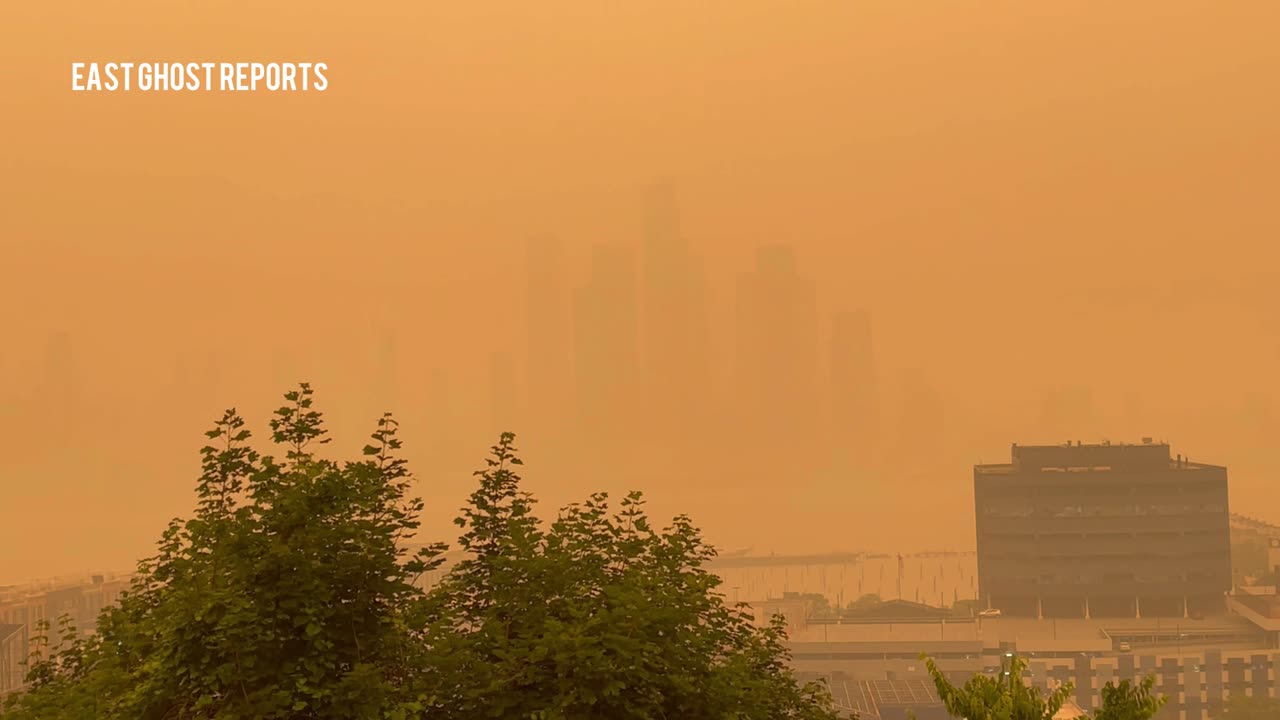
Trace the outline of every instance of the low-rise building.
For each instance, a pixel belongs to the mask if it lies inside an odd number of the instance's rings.
[[[24,685],[25,673],[24,662],[26,658],[25,645],[22,641],[24,627],[16,624],[0,624],[0,698],[21,689]]]
[[[887,607],[871,612],[893,620],[811,622],[788,638],[793,667],[803,677],[826,677],[838,699],[844,696],[846,709],[867,716],[890,717],[898,706],[888,702],[891,712],[883,712],[873,688],[930,681],[921,652],[932,658],[951,682],[961,684],[977,674],[997,674],[1014,654],[1027,661],[1023,680],[1047,691],[1070,681],[1074,686],[1066,712],[1084,715],[1100,706],[1102,689],[1109,682],[1155,675],[1155,691],[1169,700],[1160,717],[1169,720],[1205,720],[1218,717],[1232,696],[1280,697],[1280,651],[1269,623],[1280,625],[1280,601],[1273,596],[1235,596],[1231,603],[1240,613],[1222,613],[1202,619],[1163,617],[1061,620],[1008,617],[971,619],[936,617],[938,608],[916,609],[913,621],[903,607]],[[924,718],[928,708],[912,707],[917,717]]]
[[[82,579],[66,578],[23,586],[9,586],[0,593],[0,628],[10,628],[0,652],[0,689],[15,689],[25,674],[24,664],[30,655],[37,637],[43,632],[49,639],[51,647],[56,648],[62,637],[61,618],[68,618],[80,636],[86,637],[96,631],[98,617],[104,609],[118,603],[121,593],[130,585],[130,576],[93,575]]]
[[[770,624],[774,616],[782,616],[785,620],[787,632],[791,634],[803,631],[807,624],[809,612],[809,601],[799,596],[792,595],[779,598],[745,602],[753,611],[755,624],[762,626]]]

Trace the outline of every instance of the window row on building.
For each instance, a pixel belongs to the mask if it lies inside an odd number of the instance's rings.
[[[1041,517],[1045,518],[1084,517],[1132,517],[1189,515],[1209,513],[1224,513],[1228,510],[1224,504],[1211,502],[1195,504],[1189,503],[1117,504],[1042,504],[998,503],[993,502],[983,507],[983,514],[988,517],[1005,518],[1024,518]]]

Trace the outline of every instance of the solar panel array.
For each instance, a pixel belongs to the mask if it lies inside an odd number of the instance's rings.
[[[941,702],[931,679],[871,680],[855,681],[840,673],[832,674],[800,673],[799,678],[802,682],[821,679],[826,682],[831,691],[836,707],[844,713],[853,713],[864,720],[882,716],[881,707],[894,706],[940,706]]]
[[[906,680],[884,680],[864,681],[870,688],[878,705],[904,705],[937,704],[941,703],[932,680],[918,679]]]

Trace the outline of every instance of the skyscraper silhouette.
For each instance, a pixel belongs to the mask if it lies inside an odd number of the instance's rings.
[[[675,463],[684,462],[689,453],[682,440],[694,441],[695,431],[704,421],[697,412],[707,406],[707,323],[702,259],[691,252],[682,231],[675,188],[665,181],[649,189],[645,199],[645,229],[642,258],[641,297],[641,325],[643,368],[646,406],[651,420],[646,424],[655,431],[654,439],[665,452],[659,454]]]
[[[607,454],[618,453],[630,439],[627,435],[635,425],[638,322],[636,296],[636,273],[634,257],[630,249],[620,245],[598,245],[593,248],[589,279],[575,291],[573,300],[575,376],[581,435],[587,445]]]
[[[845,470],[868,470],[875,464],[879,443],[880,397],[874,356],[870,315],[861,311],[837,313],[833,318],[830,348],[830,382],[832,446],[836,450],[838,465]]]
[[[744,424],[743,437],[757,469],[772,473],[786,469],[793,473],[808,473],[816,442],[817,307],[814,282],[798,273],[794,251],[787,245],[769,245],[758,250],[756,268],[738,278],[736,379],[740,416]]]

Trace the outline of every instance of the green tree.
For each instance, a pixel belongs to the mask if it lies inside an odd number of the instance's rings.
[[[1157,714],[1167,699],[1156,695],[1153,690],[1155,680],[1154,675],[1148,675],[1139,683],[1135,684],[1128,680],[1123,680],[1118,684],[1109,681],[1101,690],[1101,707],[1093,716],[1095,720],[1149,720]]]
[[[719,579],[703,566],[715,554],[685,516],[660,531],[652,527],[637,493],[612,510],[604,494],[565,509],[547,526],[533,516],[534,499],[521,489],[512,435],[502,435],[459,519],[463,557],[429,593],[414,585],[421,573],[438,567],[446,547],[437,543],[409,557],[401,548],[417,530],[422,501],[408,496],[411,479],[400,453],[396,422],[384,415],[359,461],[338,463],[314,453],[327,439],[321,415],[312,408],[312,390],[305,384],[287,396],[271,423],[271,438],[283,457],[258,454],[240,416],[230,409],[209,432],[191,519],[170,521],[154,556],[140,563],[136,581],[117,606],[102,613],[96,634],[84,640],[64,621],[61,643],[51,643],[43,626],[28,674],[29,692],[6,701],[5,720],[188,720],[467,719],[566,720],[648,718],[827,720],[837,717],[824,685],[798,685],[788,669],[782,622],[758,629],[745,609],[727,605],[717,590]]]
[[[31,665],[31,692],[11,702],[13,717],[157,719],[180,718],[330,718],[375,717],[394,702],[404,656],[403,612],[418,591],[412,583],[441,550],[435,546],[412,558],[403,557],[399,542],[417,529],[421,501],[408,498],[409,476],[400,457],[396,421],[384,416],[359,462],[338,463],[315,456],[312,449],[327,442],[321,415],[312,408],[312,390],[305,384],[290,394],[271,422],[272,439],[284,452],[284,459],[260,455],[246,445],[251,435],[235,411],[230,409],[208,433],[197,491],[198,504],[192,519],[171,521],[155,556],[140,563],[137,579],[117,607],[102,613],[97,634],[87,643],[70,645]]]
[[[809,618],[822,619],[828,619],[835,618],[837,614],[836,608],[832,607],[827,597],[819,593],[806,593],[798,596],[806,601],[808,614]]]
[[[544,529],[533,516],[533,500],[520,489],[513,435],[505,434],[496,445],[469,504],[457,522],[465,529],[460,545],[470,552],[424,602],[426,615],[434,618],[426,640],[439,659],[426,686],[440,718],[623,719],[634,718],[769,718],[836,718],[825,686],[798,686],[787,667],[782,624],[757,629],[745,610],[727,605],[716,591],[720,579],[703,567],[714,554],[688,519],[680,516],[664,531],[652,527],[639,494],[631,494],[614,510],[603,493],[566,508]]]
[[[873,607],[880,604],[882,600],[878,594],[873,593],[869,593],[861,596],[855,600],[848,603],[847,610],[859,610]]]
[[[1051,720],[1069,697],[1073,685],[1067,683],[1055,689],[1046,697],[1039,688],[1025,684],[1022,674],[1026,667],[1025,661],[1015,656],[1003,661],[1000,673],[993,677],[982,674],[973,676],[961,687],[954,686],[938,668],[934,660],[922,655],[935,684],[939,696],[951,717],[967,720]]]
[[[961,687],[953,685],[939,669],[933,659],[922,655],[941,699],[952,717],[967,720],[1051,720],[1070,696],[1073,686],[1070,682],[1061,685],[1045,696],[1039,688],[1027,684],[1022,677],[1026,667],[1026,661],[1016,656],[1006,658],[997,676],[977,675],[971,678]],[[1150,720],[1164,704],[1165,698],[1157,697],[1152,691],[1155,676],[1147,676],[1141,683],[1135,684],[1126,679],[1119,683],[1109,682],[1101,689],[1102,706],[1093,716],[1094,720]]]

